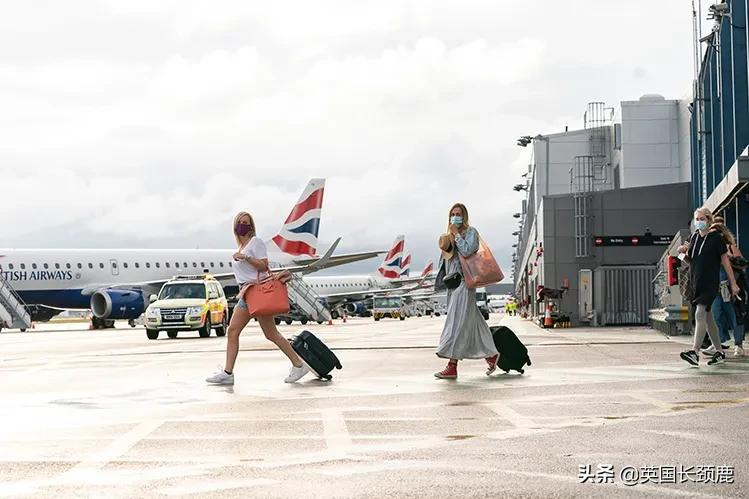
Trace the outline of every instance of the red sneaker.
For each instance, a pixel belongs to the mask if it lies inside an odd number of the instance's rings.
[[[457,362],[449,362],[446,368],[443,370],[434,374],[435,377],[442,379],[457,379]]]
[[[488,367],[486,373],[487,376],[491,375],[496,369],[498,360],[498,355],[494,355],[496,356],[488,357],[485,359],[487,363]]]

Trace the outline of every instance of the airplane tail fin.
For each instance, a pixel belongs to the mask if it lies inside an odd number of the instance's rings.
[[[406,253],[402,261],[401,267],[401,271],[400,276],[403,277],[408,277],[410,273],[411,261],[411,255],[410,253]]]
[[[311,179],[307,185],[276,236],[271,239],[282,252],[295,256],[314,256],[316,252],[323,199],[325,179]]]
[[[432,273],[433,269],[433,261],[429,260],[431,261],[428,261],[425,267],[419,277],[423,277],[427,276]]]
[[[404,236],[399,234],[396,238],[391,248],[387,254],[382,264],[378,269],[378,273],[386,279],[398,279],[401,275],[401,264],[403,256],[404,244]]]

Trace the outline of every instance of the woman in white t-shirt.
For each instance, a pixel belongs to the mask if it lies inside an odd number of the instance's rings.
[[[266,245],[256,234],[254,220],[248,212],[241,212],[235,216],[233,226],[238,249],[233,256],[235,263],[233,267],[237,283],[240,288],[257,282],[268,276],[269,270]],[[207,383],[230,385],[234,383],[234,376],[233,371],[239,348],[239,335],[251,318],[248,309],[247,304],[242,297],[234,308],[228,331],[226,361],[225,366],[216,373],[205,379]],[[289,342],[278,332],[272,315],[255,317],[267,339],[277,345],[280,350],[288,357],[292,364],[290,372],[284,382],[293,383],[302,378],[309,370],[292,348]]]

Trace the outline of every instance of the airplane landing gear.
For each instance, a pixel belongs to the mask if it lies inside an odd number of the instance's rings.
[[[136,327],[136,324],[134,319],[130,319],[129,318],[128,323],[132,329],[133,328]]]
[[[103,329],[114,328],[114,320],[98,318],[92,315],[91,321],[91,325],[93,330]]]

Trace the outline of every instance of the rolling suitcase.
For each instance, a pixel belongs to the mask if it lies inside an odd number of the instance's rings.
[[[505,326],[494,326],[490,328],[492,333],[494,342],[499,354],[499,358],[496,366],[506,372],[513,370],[524,373],[523,367],[526,365],[531,366],[531,361],[528,355],[528,351],[526,347],[518,338],[513,331]]]
[[[333,369],[342,369],[341,363],[334,353],[318,338],[308,331],[303,331],[291,339],[291,344],[293,349],[319,378],[325,380],[333,379],[330,373]]]

